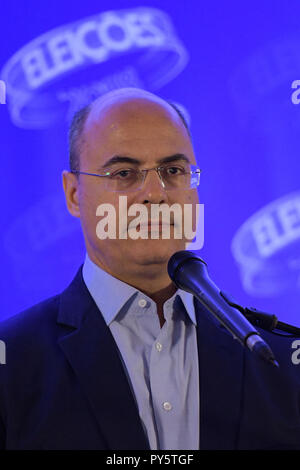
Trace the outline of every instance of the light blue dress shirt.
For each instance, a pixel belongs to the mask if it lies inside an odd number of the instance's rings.
[[[125,371],[135,399],[142,424],[152,450],[192,450],[199,449],[199,380],[196,328],[196,319],[192,295],[182,290],[178,289],[173,296],[164,303],[163,308],[165,323],[160,327],[156,303],[142,292],[107,273],[91,261],[87,254],[83,268],[83,279],[113,336],[119,351]]]

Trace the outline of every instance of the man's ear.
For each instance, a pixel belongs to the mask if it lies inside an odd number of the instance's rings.
[[[69,213],[75,217],[80,217],[79,200],[79,187],[78,189],[79,182],[77,177],[74,173],[70,173],[69,171],[64,170],[62,173],[62,178],[66,201],[67,206]]]

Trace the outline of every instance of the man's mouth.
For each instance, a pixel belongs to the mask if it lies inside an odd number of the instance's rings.
[[[151,221],[147,223],[142,223],[137,225],[137,228],[144,229],[150,229],[151,227],[156,228],[160,228],[173,226],[175,224],[171,223],[164,223],[160,221]]]

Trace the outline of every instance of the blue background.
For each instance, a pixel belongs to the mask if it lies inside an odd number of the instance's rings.
[[[249,290],[243,283],[240,267],[233,255],[231,246],[235,234],[248,218],[273,201],[299,190],[299,138],[300,108],[291,101],[291,83],[300,77],[300,33],[299,24],[300,4],[296,1],[254,1],[248,6],[243,2],[162,1],[114,1],[64,2],[54,1],[44,4],[36,0],[1,3],[0,54],[0,70],[14,53],[30,41],[54,28],[106,11],[143,6],[155,7],[165,12],[173,24],[177,37],[183,42],[190,59],[180,74],[156,92],[162,97],[181,103],[189,111],[194,145],[199,165],[203,170],[199,195],[205,206],[205,242],[200,254],[208,263],[210,275],[219,287],[231,293],[241,304],[255,307],[274,313],[282,320],[299,325],[299,239],[280,252],[268,269],[279,269],[276,288],[266,279],[267,288],[258,292]],[[68,167],[67,122],[63,117],[56,124],[43,129],[27,129],[16,126],[10,119],[8,95],[6,104],[0,105],[1,155],[1,281],[0,318],[5,318],[49,296],[60,292],[71,280],[84,258],[85,251],[79,221],[69,215],[65,206],[61,180],[61,171]],[[286,268],[286,256],[292,256],[295,268]],[[76,86],[76,76],[70,75],[69,86]],[[114,72],[114,61],[107,65]]]

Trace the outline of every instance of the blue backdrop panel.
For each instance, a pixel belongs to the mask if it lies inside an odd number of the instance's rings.
[[[189,119],[199,166],[203,169],[199,191],[200,201],[205,205],[205,242],[200,254],[208,264],[211,277],[221,288],[229,292],[243,305],[252,306],[274,313],[282,320],[299,325],[300,261],[300,190],[299,186],[300,60],[299,2],[254,1],[249,5],[237,2],[201,3],[197,1],[143,1],[94,1],[77,3],[53,1],[42,5],[36,0],[28,0],[21,3],[7,2],[1,5],[0,56],[1,190],[1,281],[0,318],[5,318],[63,289],[71,280],[84,258],[85,252],[79,221],[69,215],[65,205],[61,179],[61,171],[68,167],[67,131],[71,116],[78,107],[109,90],[125,86],[143,87],[177,103]]]

